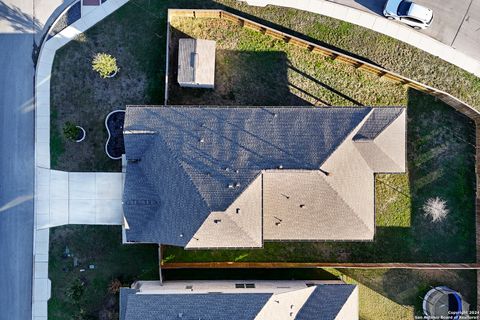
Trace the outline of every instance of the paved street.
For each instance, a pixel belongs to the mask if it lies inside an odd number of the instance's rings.
[[[33,18],[35,10],[32,0],[11,0],[4,2],[0,0],[0,167],[0,282],[2,286],[0,293],[0,320],[16,320],[31,319],[31,301],[33,250],[33,223],[34,125],[33,90],[34,67],[32,59],[32,52],[35,34],[39,34],[45,22],[52,12],[60,5],[60,1],[38,1],[34,4],[43,6],[38,19]]]
[[[25,2],[17,9],[11,7],[0,1],[2,18],[0,22],[0,87],[0,191],[0,283],[5,284],[0,292],[0,319],[31,319],[32,254],[33,238],[33,203],[34,143],[33,79],[34,69],[32,58],[33,37],[32,6]]]
[[[452,0],[448,1],[426,0],[415,0],[413,1],[432,9],[434,13],[434,19],[430,28],[420,31],[476,59],[480,60],[480,0]],[[375,13],[382,16],[383,8],[387,0],[329,0],[331,1],[366,11]]]

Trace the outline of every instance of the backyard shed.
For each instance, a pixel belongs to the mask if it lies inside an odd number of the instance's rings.
[[[178,82],[181,87],[206,88],[214,88],[215,64],[215,53],[216,41],[208,40],[184,38],[179,40],[178,67]]]

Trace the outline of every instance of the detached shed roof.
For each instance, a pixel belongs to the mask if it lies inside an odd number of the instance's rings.
[[[212,40],[193,39],[187,38],[185,39],[179,39],[178,64],[178,82],[180,86],[191,87],[214,88],[215,63],[215,50],[216,42]]]
[[[124,128],[127,165],[124,195],[124,212],[129,227],[126,231],[127,241],[152,242],[185,246],[192,248],[219,247],[261,247],[264,240],[372,240],[374,233],[374,195],[373,172],[403,172],[405,168],[405,108],[386,108],[373,118],[378,108],[251,107],[128,107]],[[358,142],[353,138],[360,134],[365,137]]]

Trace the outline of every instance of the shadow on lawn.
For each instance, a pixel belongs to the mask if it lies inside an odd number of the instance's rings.
[[[211,105],[234,106],[273,106],[277,105],[288,106],[309,105],[309,103],[290,92],[287,74],[289,62],[285,52],[277,51],[239,51],[216,49],[215,89],[184,88],[179,86],[177,81],[178,69],[178,40],[182,38],[192,38],[172,26],[171,32],[172,36],[170,44],[169,85],[169,92],[168,105]]]

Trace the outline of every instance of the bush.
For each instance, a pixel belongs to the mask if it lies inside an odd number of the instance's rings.
[[[434,198],[429,198],[423,206],[424,215],[431,218],[433,223],[434,222],[439,222],[445,219],[449,212],[449,210],[446,205],[446,201],[438,197]]]
[[[63,132],[66,138],[70,140],[76,141],[78,138],[80,134],[80,129],[71,122],[67,121],[64,126],[63,128]]]
[[[119,293],[122,286],[121,280],[115,279],[111,281],[108,287],[108,292],[115,294]]]
[[[84,284],[80,279],[76,279],[67,290],[66,295],[74,302],[79,302],[79,301],[83,296],[85,292],[85,289]]]
[[[97,53],[94,57],[92,62],[92,66],[93,70],[98,72],[102,78],[106,78],[111,75],[118,71],[119,71],[119,69],[116,62],[116,58],[108,54],[104,53]]]

